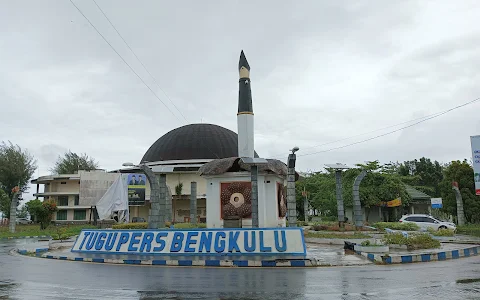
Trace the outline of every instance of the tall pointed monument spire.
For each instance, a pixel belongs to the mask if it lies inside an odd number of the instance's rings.
[[[254,158],[254,119],[251,88],[250,73],[250,67],[242,49],[240,56],[238,68],[239,72],[239,87],[238,110],[237,116],[238,136],[238,157],[247,157]]]
[[[244,113],[248,113],[253,114],[252,97],[250,83],[251,85],[250,76],[250,67],[242,49],[240,56],[239,63],[239,88],[238,111],[239,114]]]

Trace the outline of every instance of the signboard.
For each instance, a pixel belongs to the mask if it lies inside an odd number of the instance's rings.
[[[387,207],[397,207],[402,205],[401,199],[398,198],[387,202]]]
[[[476,135],[478,136],[471,136],[471,140],[472,156],[474,175],[475,187],[476,195],[480,195],[480,135]]]
[[[146,175],[142,174],[128,174],[127,183],[128,181],[128,197],[129,205],[138,206],[145,205],[145,199],[146,179]]]
[[[70,251],[74,252],[104,254],[182,256],[262,256],[306,256],[306,247],[302,228],[266,228],[262,229],[203,229],[181,230],[82,230]]]
[[[431,198],[431,207],[434,208],[442,208],[442,198]]]

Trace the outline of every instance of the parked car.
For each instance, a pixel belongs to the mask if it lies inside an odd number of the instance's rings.
[[[421,230],[428,230],[429,227],[435,230],[448,229],[456,231],[456,226],[454,223],[441,221],[429,215],[425,214],[412,214],[408,215],[404,215],[398,222],[410,223],[414,223],[419,226]]]
[[[19,218],[17,219],[16,220],[16,224],[21,224],[25,225],[27,224],[31,224],[34,222],[30,220],[25,218]]]
[[[140,222],[140,223],[142,222],[146,222],[146,220],[142,217],[133,217],[132,219],[132,223]]]

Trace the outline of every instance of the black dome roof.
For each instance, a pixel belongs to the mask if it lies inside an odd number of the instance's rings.
[[[237,133],[217,125],[203,124],[191,124],[180,127],[173,130],[160,137],[147,151],[142,158],[142,162],[149,162],[175,160],[204,159],[212,159],[234,157],[238,157],[238,138]],[[255,151],[255,157],[258,157],[257,153]]]

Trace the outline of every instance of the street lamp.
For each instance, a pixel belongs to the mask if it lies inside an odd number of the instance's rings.
[[[336,188],[337,208],[338,216],[339,228],[344,229],[345,216],[344,207],[343,197],[342,184],[342,171],[351,168],[341,163],[337,163],[335,164],[326,164],[327,167],[335,170],[336,184]]]
[[[287,166],[287,200],[288,222],[288,227],[296,227],[297,225],[296,199],[295,184],[295,173],[296,175],[295,169],[296,157],[295,152],[299,151],[299,147],[295,146],[294,148],[290,150],[291,152],[288,157]]]
[[[147,166],[143,163],[139,165],[135,165],[127,162],[122,164],[122,166],[127,167],[137,167],[141,169],[144,173],[149,181],[151,193],[150,195],[151,207],[149,214],[148,227],[150,229],[157,229],[161,226],[165,226],[166,188],[166,175],[161,173],[160,178],[160,183],[157,179],[153,171]]]

